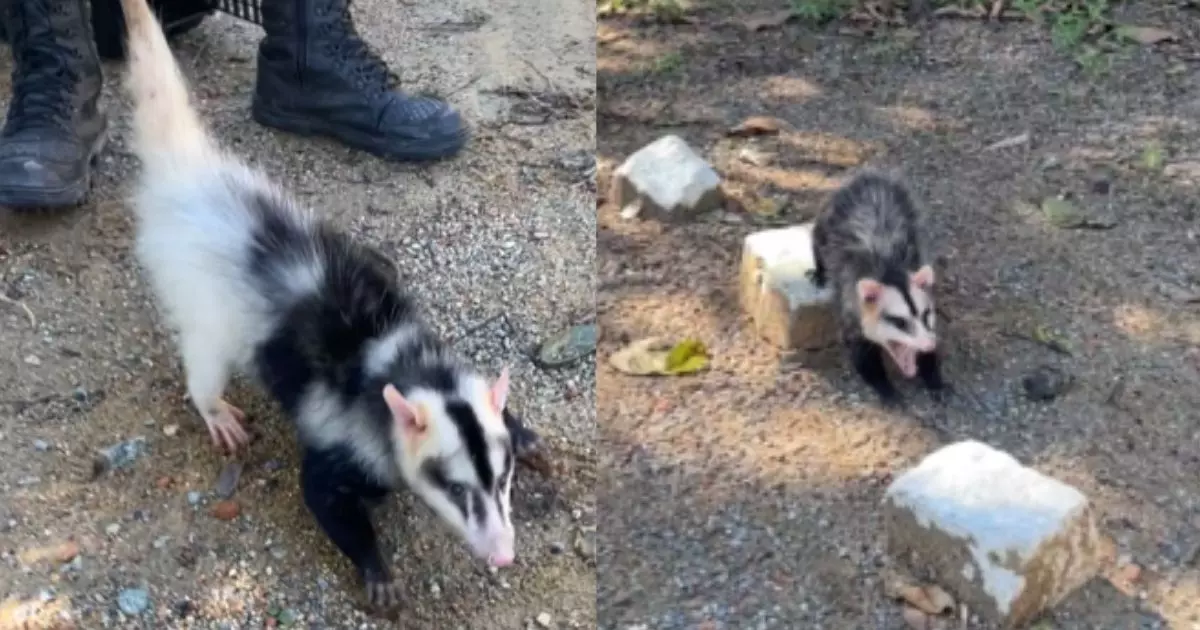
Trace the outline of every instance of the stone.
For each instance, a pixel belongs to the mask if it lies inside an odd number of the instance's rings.
[[[717,172],[682,139],[674,135],[667,135],[644,147],[630,156],[613,173],[611,195],[623,209],[640,208],[637,212],[622,212],[622,216],[629,218],[635,214],[669,220],[686,219],[721,206],[723,198],[720,188],[721,179]]]
[[[1086,497],[1076,489],[1025,466],[1010,455],[979,442],[970,440],[948,445],[927,456],[919,465],[896,478],[884,495],[883,508],[889,550],[896,559],[950,591],[971,610],[994,623],[1010,628],[1023,626],[1094,577],[1114,551],[1113,544],[1100,533],[1094,510]]]
[[[810,275],[815,266],[811,240],[812,223],[757,232],[745,237],[740,274],[740,292],[743,310],[749,315],[758,334],[776,346],[785,349],[814,348],[828,344],[835,336],[837,327],[832,307],[833,289],[816,287]]]
[[[135,588],[129,588],[121,591],[118,595],[117,601],[119,609],[124,613],[128,615],[134,616],[142,614],[150,605],[150,599],[149,594],[145,589]]]

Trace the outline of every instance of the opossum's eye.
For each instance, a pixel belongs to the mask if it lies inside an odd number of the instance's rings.
[[[885,315],[884,318],[889,324],[903,332],[909,332],[910,328],[910,322],[903,318],[892,315]]]
[[[465,486],[459,483],[453,483],[448,486],[448,490],[452,497],[457,498],[461,498],[465,495],[466,491]]]
[[[921,320],[924,325],[927,329],[932,330],[932,309],[926,308],[923,312],[921,316]]]

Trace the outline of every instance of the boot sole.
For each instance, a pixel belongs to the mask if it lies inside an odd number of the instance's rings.
[[[30,215],[45,214],[77,208],[85,203],[92,189],[93,175],[100,154],[106,144],[108,128],[106,124],[88,157],[88,167],[82,181],[56,189],[13,187],[8,189],[0,187],[0,207],[5,207],[15,214]]]
[[[319,136],[337,140],[353,148],[364,151],[376,156],[401,161],[431,161],[446,158],[457,154],[465,145],[470,137],[470,130],[465,127],[456,136],[444,138],[434,143],[426,141],[396,148],[379,137],[352,130],[348,133],[327,123],[304,116],[299,116],[267,109],[256,102],[252,104],[252,117],[262,125],[303,136]]]

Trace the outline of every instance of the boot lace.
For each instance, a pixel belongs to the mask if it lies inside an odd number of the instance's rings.
[[[332,57],[339,60],[341,67],[346,69],[353,84],[360,89],[371,91],[389,91],[399,84],[399,76],[389,68],[382,58],[358,33],[350,12],[350,1],[318,6],[316,10],[320,41],[325,42]]]
[[[12,95],[4,132],[14,131],[13,127],[28,128],[35,127],[70,128],[73,115],[71,96],[80,79],[78,68],[82,62],[77,52],[60,43],[83,35],[77,32],[55,33],[48,22],[54,21],[68,10],[61,2],[48,2],[44,0],[25,0],[8,9],[18,12],[10,22],[18,24],[13,33],[9,33],[14,59],[12,78]]]

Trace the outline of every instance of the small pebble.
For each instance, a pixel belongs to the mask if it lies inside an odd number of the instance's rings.
[[[231,520],[237,517],[240,513],[240,506],[236,501],[230,500],[222,500],[215,504],[212,509],[212,515],[219,520]]]
[[[215,491],[216,495],[222,498],[227,499],[233,496],[243,470],[243,464],[238,461],[229,461],[223,468],[217,481]]]
[[[149,594],[146,590],[133,588],[121,591],[118,596],[118,605],[121,611],[128,615],[139,615],[147,609],[150,603]]]
[[[49,443],[45,441],[40,439],[36,439],[33,443],[36,450],[43,452],[47,451],[50,447]]]
[[[105,527],[106,534],[110,536],[116,536],[120,531],[120,524],[116,523],[113,523]]]
[[[558,555],[563,553],[564,549],[564,545],[559,542],[552,542],[550,546],[550,550],[551,554]]]
[[[170,424],[165,426],[164,425],[162,432],[167,437],[173,437],[177,434],[179,430],[179,426],[175,424]]]
[[[24,362],[30,365],[37,366],[41,365],[41,359],[35,355],[30,355],[24,358]]]
[[[202,500],[202,496],[200,492],[196,491],[189,491],[187,494],[187,500],[189,504],[195,506],[199,504]]]
[[[537,623],[543,628],[547,628],[551,627],[552,617],[549,613],[543,612],[538,614],[536,618]]]

